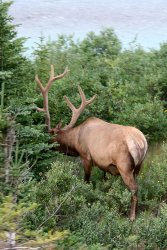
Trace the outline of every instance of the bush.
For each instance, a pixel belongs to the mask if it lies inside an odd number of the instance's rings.
[[[166,229],[167,225],[167,213],[166,194],[167,190],[166,179],[166,166],[167,160],[166,155],[167,149],[166,144],[162,144],[162,148],[157,151],[161,152],[157,157],[152,154],[147,158],[141,174],[138,176],[139,188],[139,200],[137,218],[133,223],[129,221],[128,216],[130,201],[130,193],[126,188],[120,177],[109,176],[108,180],[104,182],[102,179],[102,174],[100,170],[94,169],[92,176],[92,184],[85,184],[82,180],[83,170],[78,162],[68,161],[66,157],[60,157],[56,162],[52,164],[52,169],[47,173],[45,177],[36,187],[36,198],[38,206],[34,214],[36,226],[46,230],[56,230],[60,231],[69,229],[71,232],[67,237],[59,243],[62,249],[69,249],[73,244],[75,250],[81,246],[85,249],[93,249],[93,246],[109,249],[166,249],[167,245],[167,233]],[[161,157],[161,162],[158,161]]]

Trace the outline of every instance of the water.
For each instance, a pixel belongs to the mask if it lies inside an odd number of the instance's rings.
[[[74,38],[82,40],[90,30],[98,33],[104,27],[112,27],[125,48],[137,37],[137,43],[144,47],[146,49],[159,47],[160,43],[167,42],[167,0],[112,0],[39,0],[41,1],[33,0],[15,0],[14,3],[10,9],[10,13],[14,18],[14,24],[21,24],[21,26],[17,28],[18,32],[18,36],[28,37],[26,44],[30,50],[39,40],[41,34],[47,38],[54,40],[56,39],[58,34],[74,34]]]

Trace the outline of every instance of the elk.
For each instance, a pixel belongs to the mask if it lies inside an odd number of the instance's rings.
[[[37,108],[37,110],[45,113],[45,122],[49,133],[53,135],[53,142],[58,142],[59,146],[55,149],[70,155],[78,156],[82,159],[84,170],[84,180],[89,183],[92,168],[94,165],[98,167],[106,173],[107,172],[113,175],[121,175],[124,182],[131,192],[131,202],[130,219],[132,222],[135,218],[137,199],[138,186],[136,181],[136,177],[139,172],[147,151],[148,145],[145,137],[141,131],[134,127],[109,123],[98,118],[93,117],[89,118],[78,126],[74,127],[78,118],[87,106],[91,104],[96,99],[96,94],[89,100],[87,100],[81,87],[78,87],[82,102],[79,108],[76,108],[66,96],[63,96],[68,106],[72,112],[72,116],[69,124],[64,127],[59,123],[55,128],[51,128],[50,123],[50,118],[48,102],[48,93],[54,81],[63,78],[68,72],[67,67],[61,75],[54,76],[54,68],[51,64],[51,69],[50,78],[45,88],[37,76],[36,77],[36,81],[40,89],[43,96],[43,108]]]

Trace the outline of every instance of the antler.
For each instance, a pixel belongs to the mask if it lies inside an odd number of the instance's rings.
[[[67,96],[64,96],[64,98],[67,103],[67,104],[72,111],[72,117],[70,123],[64,127],[64,129],[68,129],[73,127],[75,124],[80,115],[86,107],[88,105],[92,103],[95,99],[97,95],[94,95],[90,100],[86,100],[85,94],[84,93],[81,87],[79,85],[78,87],[79,93],[81,97],[82,102],[79,108],[77,110],[75,107],[70,101]]]
[[[48,101],[48,93],[54,81],[62,78],[69,72],[68,68],[65,68],[64,72],[62,74],[55,76],[54,75],[54,67],[55,66],[51,65],[50,77],[48,82],[45,88],[44,86],[43,86],[37,74],[35,78],[35,79],[40,89],[43,96],[43,108],[37,108],[38,111],[46,113],[45,114],[45,123],[47,127],[49,133],[50,129],[51,131],[50,121],[50,117]]]

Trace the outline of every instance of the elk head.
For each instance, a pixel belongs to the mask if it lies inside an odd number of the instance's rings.
[[[51,129],[50,115],[49,111],[48,94],[49,91],[54,81],[58,80],[64,77],[68,72],[69,71],[68,68],[65,68],[64,72],[62,74],[55,76],[54,73],[54,67],[55,66],[51,65],[50,77],[46,86],[46,87],[43,86],[37,74],[35,78],[35,79],[41,91],[43,98],[43,108],[41,108],[37,107],[37,111],[46,113],[45,114],[45,122],[48,132],[53,133],[55,133],[61,130],[67,130],[74,127],[79,117],[86,107],[86,106],[90,104],[95,100],[96,96],[95,94],[90,100],[86,100],[85,94],[80,86],[78,86],[79,93],[82,101],[80,107],[78,108],[75,107],[68,98],[67,96],[64,96],[64,98],[68,106],[71,110],[72,111],[72,115],[70,123],[63,128],[61,122],[55,127],[56,128]]]

